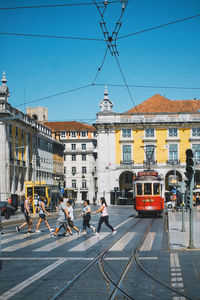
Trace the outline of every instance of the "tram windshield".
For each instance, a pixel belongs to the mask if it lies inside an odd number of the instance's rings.
[[[136,185],[137,191],[137,195],[160,195],[160,183],[151,183],[147,182],[149,183],[137,183]]]

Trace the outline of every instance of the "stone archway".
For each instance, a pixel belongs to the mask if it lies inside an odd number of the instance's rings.
[[[129,192],[133,190],[133,179],[134,173],[130,171],[124,171],[124,172],[120,174],[119,179],[119,187],[122,197],[127,198],[132,198],[132,194],[133,193]]]
[[[174,170],[171,170],[166,174],[165,179],[165,189],[169,191],[171,191],[176,183],[181,182],[182,180],[182,174],[178,171],[176,171],[176,180],[175,177]]]

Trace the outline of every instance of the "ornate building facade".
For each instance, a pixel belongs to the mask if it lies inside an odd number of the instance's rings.
[[[119,191],[121,197],[132,198],[132,190],[133,178],[138,171],[149,168],[158,171],[165,181],[165,187],[166,195],[173,187],[176,182],[185,180],[184,176],[186,161],[185,151],[189,148],[193,149],[195,160],[195,184],[197,187],[200,183],[200,100],[170,100],[158,94],[157,94],[130,110],[124,113],[116,113],[112,111],[113,103],[108,97],[108,93],[106,88],[104,95],[104,99],[100,102],[100,111],[97,115],[97,119],[94,125],[97,129],[98,143],[98,159],[97,163],[98,177],[98,196],[105,196],[109,204],[109,202],[114,192]]]
[[[55,177],[58,184],[63,178],[63,144],[53,139],[51,129],[37,121],[28,115],[13,107],[11,105],[8,101],[9,93],[6,77],[4,72],[2,80],[2,83],[0,87],[0,166],[0,201],[8,199],[12,193],[21,196],[25,194],[25,181],[40,182],[44,182],[48,185],[52,185],[55,184]],[[59,168],[55,169],[54,166],[54,155],[59,156]]]

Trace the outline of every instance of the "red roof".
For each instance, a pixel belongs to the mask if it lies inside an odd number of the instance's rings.
[[[171,113],[190,112],[188,113],[195,112],[199,112],[200,110],[200,100],[170,100],[159,94],[156,94],[150,98],[135,107],[125,113]]]
[[[63,132],[70,131],[93,131],[97,130],[91,125],[86,124],[84,123],[73,121],[66,121],[64,122],[43,122],[44,125],[55,131],[65,131]]]

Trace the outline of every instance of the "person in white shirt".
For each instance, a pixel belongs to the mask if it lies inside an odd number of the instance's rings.
[[[99,212],[101,212],[101,216],[99,220],[98,227],[96,234],[97,235],[99,234],[101,227],[102,223],[106,223],[104,224],[112,230],[112,234],[114,235],[116,234],[116,230],[109,224],[107,208],[107,205],[104,197],[101,197],[100,200],[101,204],[101,208],[94,212],[92,213],[95,214]]]
[[[72,228],[80,234],[81,230],[76,227],[73,223],[74,219],[73,208],[71,204],[72,204],[71,200],[68,200],[67,203],[67,215],[68,225],[70,228],[70,229]],[[69,233],[72,234],[71,230],[69,230]]]

